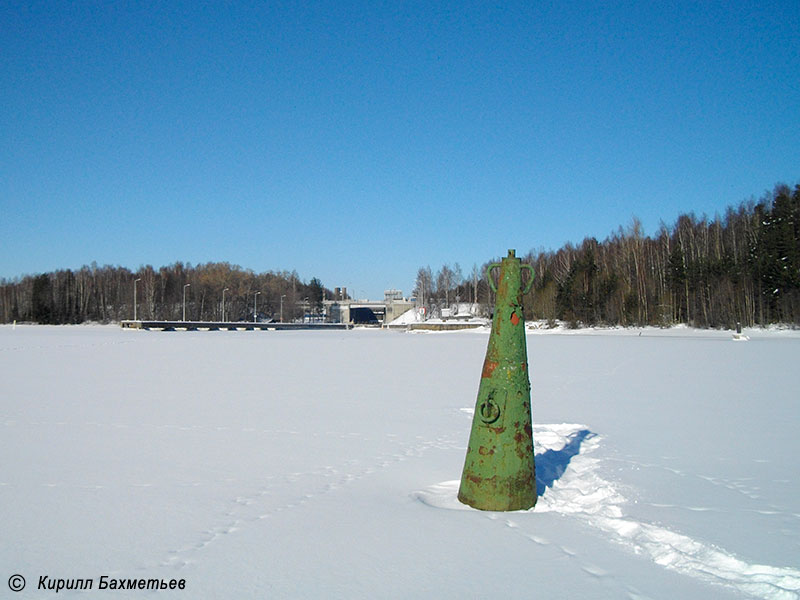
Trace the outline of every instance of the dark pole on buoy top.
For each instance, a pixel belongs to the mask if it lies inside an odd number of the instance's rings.
[[[533,283],[533,268],[516,258],[514,250],[510,250],[502,262],[490,265],[487,270],[488,283],[497,294],[493,322],[480,382],[471,431],[458,497],[461,502],[481,510],[500,511],[526,510],[532,508],[537,500],[531,414],[530,390],[522,299]],[[524,289],[522,285],[522,269],[530,270],[530,279]],[[491,272],[496,267],[500,268],[499,283],[495,288]]]

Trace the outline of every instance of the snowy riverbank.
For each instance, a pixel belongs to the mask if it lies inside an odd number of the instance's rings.
[[[800,588],[799,440],[796,434],[800,388],[795,372],[800,345],[800,331],[745,330],[749,343],[733,343],[730,331],[671,329],[530,330],[528,336],[540,501],[533,511],[504,514],[466,510],[455,499],[489,329],[420,334],[361,329],[337,332],[143,332],[108,326],[40,327],[0,326],[0,506],[9,517],[0,526],[0,563],[7,577],[22,573],[29,585],[18,597],[39,597],[38,577],[185,578],[187,590],[160,592],[183,597],[364,598],[546,597],[629,598],[797,598]],[[113,597],[141,597],[142,592],[116,592]]]

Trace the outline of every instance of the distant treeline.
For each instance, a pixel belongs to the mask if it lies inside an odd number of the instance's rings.
[[[684,323],[700,327],[733,327],[737,325],[800,324],[800,184],[793,189],[781,184],[758,201],[744,203],[712,219],[682,214],[672,227],[663,224],[653,237],[645,236],[638,219],[601,242],[589,237],[578,246],[568,244],[559,250],[531,252],[522,259],[536,270],[534,284],[525,299],[526,319],[563,320],[576,325],[667,325]],[[333,296],[316,278],[305,284],[295,272],[255,273],[227,263],[196,265],[178,263],[156,270],[150,265],[135,271],[120,267],[90,265],[75,271],[65,270],[0,281],[0,321],[28,321],[54,324],[115,321],[133,318],[134,284],[137,292],[137,316],[144,319],[181,320],[185,306],[187,320],[221,320],[223,291],[225,291],[225,320],[252,320],[254,303],[261,316],[279,318],[282,297],[284,321],[320,307],[322,300]],[[444,265],[435,275],[429,267],[419,269],[414,293],[418,302],[436,310],[459,301],[483,304],[487,315],[494,301],[483,269],[476,266],[466,275],[458,265]]]
[[[26,321],[44,324],[67,324],[87,322],[109,322],[134,318],[134,285],[136,289],[137,317],[141,319],[168,320],[183,320],[185,293],[186,320],[222,320],[223,290],[225,299],[225,319],[229,321],[252,321],[254,307],[261,317],[279,318],[282,304],[284,320],[290,320],[301,315],[307,310],[318,310],[324,295],[331,297],[332,292],[323,288],[319,280],[314,278],[308,283],[301,282],[296,272],[270,272],[258,274],[227,263],[211,263],[193,266],[179,262],[156,270],[150,265],[134,271],[118,266],[85,266],[78,270],[65,270],[23,277],[14,281],[0,280],[0,318],[3,322]]]
[[[534,285],[525,300],[526,319],[564,320],[576,325],[667,325],[684,323],[700,327],[733,327],[738,323],[747,326],[777,323],[800,324],[800,186],[777,185],[773,192],[761,198],[727,210],[723,216],[697,218],[694,214],[681,215],[671,228],[663,224],[653,237],[644,235],[639,221],[635,219],[627,229],[622,228],[602,242],[590,237],[578,246],[569,244],[557,251],[532,252],[522,259],[535,269]],[[457,298],[491,304],[492,298],[482,270],[475,267],[466,278],[457,264],[454,269],[446,265],[434,275],[429,266],[418,271],[416,293],[428,303],[449,304]]]

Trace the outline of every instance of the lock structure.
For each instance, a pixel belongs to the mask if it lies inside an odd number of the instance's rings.
[[[461,502],[480,510],[495,511],[527,510],[533,507],[537,499],[528,365],[522,299],[533,283],[533,268],[516,258],[514,250],[509,250],[507,257],[487,267],[487,278],[496,298],[492,327],[482,371],[469,441],[458,496]],[[523,289],[522,273],[525,269],[530,271],[529,281]],[[499,281],[495,287],[492,270],[499,267]]]

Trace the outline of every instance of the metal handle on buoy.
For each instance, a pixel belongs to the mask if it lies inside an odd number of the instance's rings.
[[[486,275],[490,287],[493,292],[497,293],[497,289],[494,282],[491,272],[492,269],[501,267],[501,263],[492,263],[487,268]],[[531,265],[524,263],[520,265],[522,269],[528,269],[530,272],[530,279],[526,286],[522,291],[523,295],[529,292],[533,283],[535,272]]]
[[[496,293],[497,291],[493,278],[491,274],[491,270],[496,267],[498,268],[502,267],[500,263],[492,263],[487,267],[486,274],[489,285],[492,291]]]
[[[532,266],[528,264],[522,264],[521,266],[522,270],[527,268],[530,272],[530,277],[529,281],[526,286],[521,293],[525,294],[529,292],[532,286],[534,280],[535,272]]]

